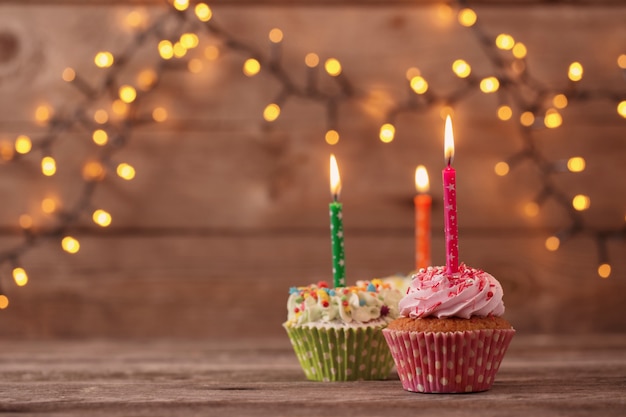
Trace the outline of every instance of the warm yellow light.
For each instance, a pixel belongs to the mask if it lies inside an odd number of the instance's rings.
[[[578,62],[572,62],[569,67],[568,76],[570,80],[575,82],[581,80],[583,75],[583,69],[582,65]]]
[[[33,221],[32,216],[31,216],[27,214],[21,214],[18,221],[21,228],[24,229],[30,229],[33,225]]]
[[[440,115],[441,119],[445,121],[445,120],[448,116],[453,117],[454,117],[454,109],[450,106],[443,106],[440,111]]]
[[[131,28],[138,28],[144,25],[144,24],[146,20],[146,16],[141,12],[137,10],[133,10],[127,15],[126,16],[124,20],[126,25]]]
[[[269,40],[273,43],[280,43],[283,39],[283,31],[278,28],[273,28],[269,33]]]
[[[158,46],[158,50],[160,55],[162,59],[168,60],[172,58],[174,55],[174,51],[173,44],[168,40],[163,40],[159,42]]]
[[[560,239],[555,236],[551,236],[546,239],[545,244],[546,249],[550,251],[555,251],[559,248],[560,244]]]
[[[448,114],[445,122],[444,145],[444,157],[448,167],[452,162],[454,158],[455,147],[454,142],[453,128],[451,118]]]
[[[203,64],[201,60],[197,58],[192,58],[188,63],[188,69],[191,73],[196,74],[200,73],[201,72],[203,68]]]
[[[428,173],[426,169],[423,165],[418,165],[415,171],[415,185],[417,193],[428,193],[429,189],[429,180]]]
[[[279,105],[274,103],[271,103],[265,107],[263,114],[264,119],[268,122],[272,122],[274,121],[279,117],[281,110]]]
[[[168,113],[166,109],[162,107],[156,107],[152,112],[152,116],[154,121],[159,122],[164,122],[168,117]]]
[[[102,227],[107,227],[111,224],[112,220],[111,214],[106,211],[101,209],[98,209],[93,212],[92,216],[93,222]]]
[[[18,286],[25,286],[28,282],[28,276],[26,272],[23,268],[19,267],[15,267],[12,272],[12,275],[15,282]]]
[[[475,24],[477,20],[477,15],[472,9],[466,8],[459,10],[458,16],[458,20],[461,25],[466,27],[470,27],[474,25]]]
[[[195,13],[199,20],[205,22],[209,21],[211,19],[212,15],[212,11],[210,7],[206,4],[204,3],[198,3],[195,7]]]
[[[527,53],[527,48],[524,43],[518,42],[513,46],[512,51],[512,53],[514,57],[518,59],[522,59],[526,57]]]
[[[114,58],[112,54],[110,52],[106,51],[101,51],[96,54],[94,60],[95,65],[99,67],[100,68],[107,68],[111,66],[114,62]]]
[[[137,84],[139,89],[146,91],[152,88],[155,83],[157,79],[157,75],[155,71],[151,69],[143,69],[137,76]]]
[[[499,176],[505,176],[509,173],[510,169],[509,164],[503,161],[502,161],[495,164],[494,169],[495,173]]]
[[[529,217],[534,217],[538,215],[539,211],[539,205],[535,202],[529,202],[525,205],[524,210],[525,214]]]
[[[325,65],[325,69],[328,74],[332,76],[337,76],[341,74],[342,70],[341,64],[340,63],[337,59],[333,58],[330,58],[326,60]]]
[[[589,197],[585,195],[579,194],[574,197],[572,201],[572,205],[576,211],[582,211],[587,210],[590,206],[590,199]]]
[[[548,109],[546,112],[544,119],[544,125],[548,128],[556,128],[562,125],[562,117],[558,112],[556,109]]]
[[[308,53],[305,57],[305,65],[310,68],[314,68],[318,66],[319,64],[319,56],[315,53]]]
[[[14,144],[9,141],[3,140],[1,141],[0,142],[0,158],[5,161],[9,161],[13,159],[14,153]]]
[[[597,270],[598,274],[601,278],[607,278],[610,276],[611,272],[611,268],[610,264],[606,263],[602,263],[604,264],[599,265]]]
[[[55,200],[51,197],[47,197],[42,200],[41,207],[43,212],[47,214],[51,214],[55,212],[57,208],[57,204]]]
[[[41,165],[42,173],[46,176],[53,176],[56,172],[57,167],[56,166],[56,162],[54,158],[50,156],[45,156],[41,161]]]
[[[340,137],[339,133],[335,130],[331,129],[326,132],[325,137],[325,141],[330,145],[334,145],[338,143]]]
[[[482,79],[480,83],[480,88],[482,92],[487,93],[492,93],[496,92],[499,88],[500,82],[499,84],[499,80],[495,77],[494,78],[493,76]]]
[[[413,91],[417,94],[423,94],[427,91],[429,86],[428,85],[427,81],[421,76],[415,76],[417,77],[413,77],[410,81],[410,85]]]
[[[505,50],[510,50],[514,47],[515,43],[514,39],[511,35],[504,33],[497,35],[495,42],[496,46],[500,49]]]
[[[101,124],[105,124],[109,119],[109,116],[106,110],[103,109],[99,109],[95,111],[94,115],[94,119],[97,123]]]
[[[335,200],[338,199],[339,193],[340,195],[342,185],[339,171],[337,162],[334,154],[330,154],[330,188],[331,194]]]
[[[530,111],[526,111],[520,115],[520,122],[523,126],[528,127],[532,126],[534,124],[535,118],[534,114]]]
[[[63,250],[71,254],[73,254],[77,253],[80,249],[80,244],[78,240],[73,237],[69,236],[67,236],[62,239],[61,243]]]
[[[393,124],[387,123],[383,125],[382,125],[380,129],[379,136],[380,140],[384,143],[389,143],[394,140],[395,134],[395,127]]]
[[[111,108],[113,113],[122,116],[126,115],[128,111],[128,104],[121,100],[122,99],[117,99],[112,102]]]
[[[173,53],[176,58],[180,58],[184,57],[187,53],[188,50],[179,42],[176,42],[173,46]]]
[[[252,58],[248,58],[244,63],[243,68],[243,72],[246,76],[251,77],[259,73],[261,68],[260,62],[256,59]]]
[[[67,82],[70,82],[74,80],[76,76],[75,70],[70,67],[66,67],[68,68],[65,68],[62,74],[62,79]]]
[[[6,309],[9,305],[9,301],[8,297],[3,294],[0,294],[0,309]]]
[[[106,145],[108,141],[108,136],[107,132],[101,129],[98,129],[93,132],[92,137],[93,142],[97,145],[102,146]]]
[[[497,111],[497,115],[500,120],[505,121],[511,119],[513,113],[511,107],[507,105],[502,105],[498,107]]]
[[[585,170],[586,164],[585,159],[581,157],[573,157],[568,159],[567,163],[567,167],[570,172],[581,172]]]
[[[126,180],[131,180],[135,177],[136,173],[134,167],[126,163],[121,163],[117,166],[116,171],[119,177]]]
[[[619,103],[617,107],[617,113],[621,116],[625,118],[626,118],[626,100],[624,100]]]
[[[218,47],[214,45],[208,45],[204,50],[204,55],[208,60],[212,61],[216,60],[219,56],[220,52]]]
[[[626,54],[622,54],[618,57],[617,62],[618,66],[622,69],[626,69]]]
[[[408,81],[411,81],[413,78],[421,75],[421,71],[418,68],[414,67],[409,67],[411,68],[408,68],[405,74]]]
[[[562,109],[568,106],[568,100],[566,95],[564,94],[557,94],[553,99],[553,105],[558,109]]]
[[[32,143],[30,138],[28,136],[24,135],[20,135],[16,138],[15,143],[15,149],[17,153],[22,154],[26,154],[31,151],[32,147]]]
[[[465,61],[461,59],[458,59],[453,62],[452,67],[453,72],[460,78],[467,78],[471,73],[471,66]]]
[[[83,165],[82,174],[83,178],[87,181],[99,181],[104,179],[106,173],[105,169],[102,164],[98,161],[88,161]]]
[[[199,40],[198,36],[194,33],[185,33],[181,35],[180,39],[180,43],[184,48],[188,49],[192,49],[198,46],[199,42]]]
[[[45,104],[42,104],[37,107],[35,111],[35,120],[40,123],[44,123],[48,121],[52,116],[53,112],[53,109],[49,106]]]
[[[189,0],[174,0],[173,3],[174,8],[177,10],[182,11],[186,10],[189,6]]]

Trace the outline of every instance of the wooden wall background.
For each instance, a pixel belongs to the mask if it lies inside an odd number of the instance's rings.
[[[113,225],[105,231],[86,225],[76,233],[82,244],[79,254],[67,255],[56,242],[46,240],[21,258],[31,280],[24,289],[13,285],[8,264],[1,267],[2,285],[12,304],[0,314],[0,331],[5,338],[208,338],[249,338],[281,336],[288,287],[331,278],[327,210],[329,199],[327,169],[329,152],[336,152],[342,170],[348,279],[352,281],[408,272],[413,266],[413,169],[421,162],[430,170],[435,206],[433,217],[433,260],[444,263],[439,171],[442,167],[442,122],[437,109],[425,114],[408,114],[399,118],[397,138],[386,146],[376,138],[386,110],[406,97],[405,69],[417,65],[435,90],[446,91],[461,82],[449,70],[452,60],[465,58],[479,74],[489,68],[475,40],[433,1],[347,1],[328,2],[259,0],[214,2],[214,13],[223,28],[265,51],[269,29],[282,28],[284,65],[298,80],[305,80],[304,55],[309,52],[340,58],[347,76],[363,97],[340,107],[341,142],[333,147],[324,143],[324,108],[304,101],[290,101],[279,120],[270,126],[261,122],[262,109],[275,97],[277,84],[263,73],[249,79],[239,70],[246,57],[227,51],[197,74],[169,73],[147,106],[164,105],[170,113],[167,122],[139,129],[119,156],[137,167],[137,178],[129,183],[109,175],[93,200],[113,214]],[[576,237],[553,254],[544,248],[545,237],[566,224],[562,211],[550,202],[535,219],[523,216],[522,206],[542,189],[536,170],[526,162],[504,177],[493,175],[494,164],[521,149],[522,142],[514,123],[496,119],[497,98],[477,93],[455,107],[461,257],[466,263],[489,271],[504,284],[507,316],[522,333],[626,332],[626,264],[623,241],[612,241],[609,248],[614,273],[607,280],[597,277],[597,249],[589,236]],[[61,80],[62,69],[71,65],[88,81],[100,76],[92,58],[97,50],[119,51],[132,35],[121,23],[127,13],[138,8],[151,20],[165,11],[161,1],[0,1],[0,140],[10,141],[23,132],[34,138],[44,130],[33,121],[34,108],[44,102],[58,108],[78,102],[81,94]],[[546,84],[566,87],[568,63],[577,60],[585,65],[584,87],[626,91],[625,79],[616,64],[617,56],[626,52],[626,7],[620,2],[562,2],[556,5],[532,1],[478,1],[472,2],[486,30],[493,34],[508,32],[528,46],[528,66]],[[593,203],[584,220],[596,228],[620,228],[626,210],[626,122],[609,102],[594,102],[566,108],[562,128],[537,133],[543,153],[554,160],[578,155],[586,157],[588,167],[582,174],[564,174],[555,180],[570,194],[587,193]],[[37,222],[48,222],[38,203],[50,194],[63,202],[75,199],[80,161],[93,150],[87,131],[75,130],[54,147],[60,170],[52,179],[40,175],[38,155],[0,165],[0,246],[9,247],[21,239],[17,224],[18,215],[29,211]],[[152,62],[148,51],[138,64]],[[201,47],[213,41],[204,35]]]

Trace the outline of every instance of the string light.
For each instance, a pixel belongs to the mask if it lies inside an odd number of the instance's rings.
[[[3,294],[0,294],[0,309],[6,309],[9,305],[9,300],[7,296]]]
[[[601,263],[603,264],[600,264],[597,271],[599,276],[602,278],[607,278],[610,276],[611,272],[611,268],[610,264],[606,263]]]
[[[112,216],[107,211],[100,209],[93,211],[92,217],[93,221],[98,225],[102,227],[107,227],[111,224],[112,220]]]
[[[626,118],[626,100],[623,93],[608,91],[583,91],[573,85],[583,78],[583,65],[579,62],[573,62],[568,69],[569,88],[566,94],[546,88],[544,83],[532,76],[525,61],[528,51],[524,43],[516,41],[511,35],[504,33],[494,36],[487,33],[477,22],[476,12],[468,8],[460,8],[458,15],[459,24],[473,28],[471,32],[485,52],[492,69],[498,76],[484,77],[478,81],[473,77],[470,66],[462,59],[455,60],[452,65],[453,74],[466,81],[465,85],[445,95],[431,94],[434,99],[421,101],[411,100],[391,108],[385,120],[394,120],[399,113],[424,111],[431,107],[443,104],[440,114],[443,118],[453,105],[466,97],[477,87],[484,93],[498,93],[498,98],[512,101],[498,106],[496,114],[499,120],[511,120],[514,114],[519,114],[517,121],[524,148],[511,157],[494,165],[495,175],[506,176],[514,166],[524,159],[537,166],[543,189],[539,197],[523,206],[523,213],[528,217],[536,217],[539,213],[541,204],[548,199],[555,201],[566,214],[570,224],[557,234],[546,239],[546,247],[553,252],[566,240],[582,234],[595,237],[598,247],[604,247],[608,239],[626,239],[626,226],[609,232],[597,230],[584,222],[580,212],[590,209],[590,198],[584,195],[570,196],[553,182],[552,173],[562,171],[576,173],[583,172],[586,164],[583,157],[571,157],[567,161],[551,164],[538,146],[534,133],[542,128],[553,129],[563,125],[563,117],[560,111],[566,108],[571,101],[579,101],[603,99],[614,102],[619,116]],[[626,53],[617,58],[618,67],[626,71]],[[406,74],[409,80],[421,74],[412,67]],[[600,264],[606,264],[610,271],[609,262],[604,260],[607,251],[603,249]],[[512,71],[501,71],[508,67]],[[461,5],[466,3],[458,0]]]
[[[125,103],[131,103],[136,99],[137,95],[137,93],[134,87],[127,85],[122,85],[119,90],[119,94],[120,100],[121,100]]]
[[[243,67],[243,71],[246,76],[251,77],[259,73],[261,69],[261,67],[260,62],[256,59],[252,58],[248,58],[244,63]]]
[[[163,73],[174,67],[161,64],[139,71],[136,81],[137,90],[129,85],[135,97],[131,99],[120,91],[110,91],[121,84],[118,76],[148,39],[158,39],[158,55],[163,61],[186,56],[187,51],[200,45],[198,34],[190,32],[189,17],[193,17],[217,44],[258,61],[270,63],[263,71],[280,83],[281,91],[276,100],[264,109],[264,118],[269,121],[276,120],[286,100],[293,96],[317,102],[325,107],[328,127],[324,136],[327,144],[332,145],[338,142],[338,109],[341,103],[356,97],[339,61],[333,57],[324,62],[324,71],[336,80],[340,88],[338,92],[321,91],[314,79],[320,60],[316,53],[308,53],[305,58],[309,76],[306,86],[300,87],[277,59],[262,59],[263,54],[250,44],[235,38],[213,23],[211,7],[201,2],[196,3],[192,14],[182,13],[190,7],[189,0],[172,0],[172,13],[163,15],[151,24],[146,25],[131,13],[127,18],[127,24],[138,29],[131,47],[115,57],[111,52],[101,51],[94,56],[94,64],[104,70],[111,68],[107,82],[97,89],[86,85],[73,68],[66,68],[61,75],[64,80],[80,90],[85,95],[86,103],[80,103],[79,108],[94,111],[92,120],[103,127],[94,129],[93,122],[81,117],[53,120],[53,109],[47,105],[40,106],[35,113],[35,122],[48,125],[46,139],[33,143],[27,136],[19,135],[14,144],[15,152],[23,156],[36,148],[52,159],[55,172],[57,162],[46,154],[57,138],[72,126],[86,126],[99,150],[98,159],[83,163],[83,184],[80,204],[59,210],[60,203],[50,196],[42,201],[42,212],[51,215],[57,213],[55,226],[47,228],[41,226],[33,227],[33,218],[26,214],[20,216],[19,223],[28,236],[24,244],[0,251],[0,263],[13,262],[41,239],[58,239],[88,210],[96,185],[106,178],[107,167],[112,166],[119,177],[126,180],[134,179],[136,172],[128,163],[112,164],[112,156],[126,144],[134,127],[145,121],[145,114],[135,111],[142,96],[148,94],[158,85]],[[469,28],[483,47],[489,51],[488,58],[497,77],[474,78],[469,64],[461,59],[453,62],[453,72],[467,84],[444,97],[430,92],[428,84],[416,67],[406,72],[413,92],[429,93],[421,99],[414,98],[392,109],[379,135],[382,141],[393,141],[397,129],[391,120],[401,111],[418,111],[433,107],[438,108],[442,117],[454,111],[453,106],[478,87],[486,93],[523,88],[535,93],[536,100],[528,100],[518,95],[514,102],[525,147],[520,159],[526,158],[539,166],[545,161],[534,141],[530,128],[538,129],[562,124],[562,118],[558,111],[566,107],[569,101],[602,98],[614,99],[618,114],[626,118],[626,99],[615,100],[615,94],[589,94],[583,91],[561,93],[545,90],[538,94],[538,82],[530,76],[524,60],[528,52],[526,46],[509,35],[501,34],[499,41],[485,33],[478,21],[476,12],[469,8],[460,8],[457,18],[460,24]],[[543,197],[525,205],[524,212],[529,218],[538,215],[540,202],[550,197],[563,206],[568,205],[571,223],[569,237],[589,228],[582,222],[577,209],[573,208],[565,193],[551,184],[548,170],[540,170],[547,191]],[[111,118],[106,110],[93,108],[103,97],[120,96],[111,106],[113,113],[119,116]],[[61,242],[63,250],[75,254],[81,246],[76,238],[66,235]],[[568,77],[573,83],[582,79],[583,71],[581,63],[573,63],[568,70]],[[208,45],[203,50],[203,57],[209,61],[217,61],[221,52],[217,45]],[[566,164],[570,173],[584,170],[584,159],[572,156]],[[91,214],[96,225],[110,224],[110,214],[100,209]],[[566,237],[562,233],[546,239],[546,246],[555,251]],[[514,113],[510,105],[505,104],[498,106],[498,119],[509,120]],[[157,107],[152,112],[152,122],[167,120],[167,110]],[[597,234],[599,244],[604,245],[606,240],[624,236],[624,232]],[[201,63],[194,57],[184,63],[191,72],[201,72]],[[494,168],[498,176],[514,167],[508,159]],[[277,29],[270,32],[270,43],[275,44],[283,41],[283,32]],[[1,149],[3,160],[11,160],[13,151],[11,144],[4,144]],[[600,276],[610,276],[610,263],[603,261],[597,271]],[[626,54],[617,59],[619,68],[626,69]],[[0,309],[8,306],[8,297],[0,294]],[[553,95],[552,110],[541,101]],[[541,126],[535,125],[535,117],[544,118]],[[446,4],[448,15],[453,10]]]
[[[54,158],[50,156],[46,156],[42,158],[41,163],[41,167],[42,173],[46,176],[52,176],[56,173],[57,169],[56,162]]]
[[[19,267],[15,267],[12,272],[12,275],[16,285],[20,286],[25,286],[28,282],[28,276],[26,272],[23,268]]]

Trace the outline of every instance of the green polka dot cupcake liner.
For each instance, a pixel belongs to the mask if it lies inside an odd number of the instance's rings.
[[[307,378],[313,381],[344,381],[367,380],[382,380],[387,378],[393,366],[394,362],[382,332],[382,326],[376,327],[348,328],[321,328],[298,326],[284,326],[290,339],[297,358]]]
[[[400,331],[385,329],[383,332],[395,362],[397,371],[404,389],[411,392],[430,393],[458,393],[479,392],[489,390],[492,385],[506,351],[515,333],[515,329],[483,330],[448,332],[422,332]]]

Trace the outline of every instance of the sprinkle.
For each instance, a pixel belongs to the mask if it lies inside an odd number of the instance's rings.
[[[289,290],[289,294],[292,295],[290,294],[295,294],[299,292],[298,288],[294,287],[291,287]]]
[[[331,296],[335,296],[336,294],[334,289],[330,289],[329,291],[329,295]]]
[[[294,307],[294,312],[297,313],[301,312],[300,311],[300,310],[297,306],[295,309]]]
[[[344,300],[343,302],[342,300],[342,305],[346,307],[348,306],[348,301]]]
[[[387,305],[383,305],[381,306],[380,315],[382,317],[384,317],[388,315],[390,311],[389,307]]]
[[[493,292],[489,291],[487,294],[487,298],[489,299],[493,297]]]
[[[329,306],[329,302],[327,301],[323,301],[322,304],[324,308],[328,308]]]
[[[317,285],[320,288],[328,288],[329,286],[329,284],[325,281],[319,281]]]
[[[359,304],[360,306],[364,306],[366,303],[366,301],[364,300],[359,300]]]
[[[370,283],[367,287],[367,291],[371,292],[375,292],[376,290],[376,286],[372,283]]]

